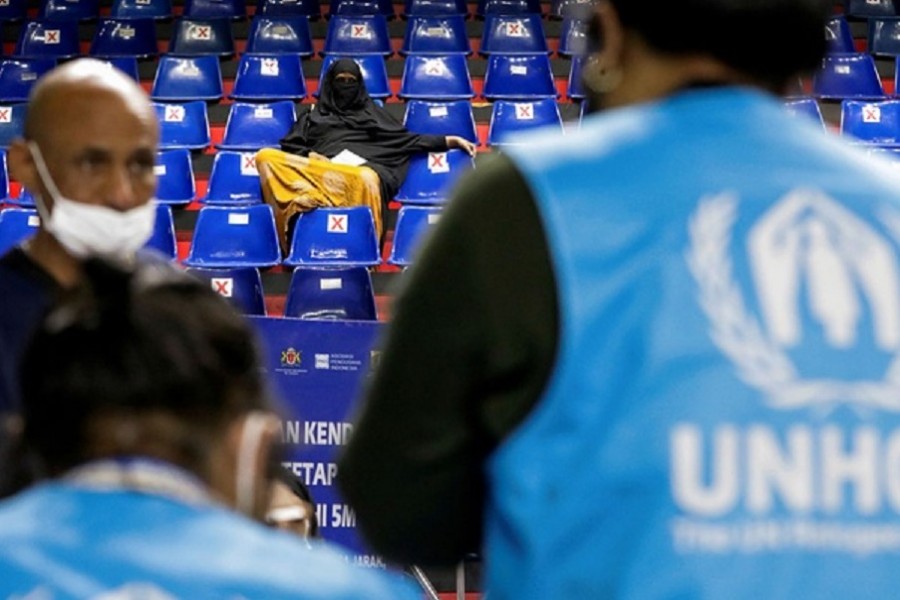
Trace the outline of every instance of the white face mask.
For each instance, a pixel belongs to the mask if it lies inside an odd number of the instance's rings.
[[[156,212],[155,206],[150,202],[126,211],[119,211],[108,207],[77,202],[62,196],[50,174],[39,148],[35,142],[29,141],[28,146],[42,181],[53,201],[53,209],[50,213],[40,194],[35,194],[35,201],[46,230],[53,235],[70,254],[81,259],[93,256],[109,258],[129,258],[146,244],[153,232]]]

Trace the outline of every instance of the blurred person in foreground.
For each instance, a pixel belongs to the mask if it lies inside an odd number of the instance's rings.
[[[367,400],[339,468],[344,490],[374,548],[397,562],[454,563],[470,550],[483,547],[491,600],[627,598],[882,598],[895,596],[900,582],[900,265],[900,183],[890,166],[824,132],[821,124],[789,116],[777,94],[821,62],[824,23],[834,3],[823,0],[606,0],[597,9],[604,42],[585,77],[606,110],[586,118],[577,133],[530,135],[459,184],[443,218],[411,273]],[[779,43],[758,43],[760,33]]]
[[[18,364],[25,346],[49,307],[82,281],[82,260],[97,255],[127,263],[138,260],[156,263],[159,268],[172,268],[162,259],[140,251],[154,229],[155,209],[151,201],[156,187],[154,168],[158,137],[157,119],[146,94],[131,78],[99,61],[82,58],[57,67],[39,80],[30,94],[23,138],[14,140],[7,152],[10,175],[33,194],[41,221],[36,235],[0,257],[0,464],[0,496],[28,482],[28,474],[9,466],[8,449],[21,428],[18,418]]]
[[[407,587],[383,574],[356,570],[336,551],[320,544],[311,549],[292,536],[276,532],[247,517],[262,518],[267,502],[269,452],[278,434],[278,421],[270,411],[251,327],[219,295],[187,275],[140,268],[132,273],[93,259],[82,265],[84,287],[49,313],[25,355],[21,377],[25,446],[40,466],[46,480],[0,504],[0,596],[70,598],[192,598],[407,599]]]

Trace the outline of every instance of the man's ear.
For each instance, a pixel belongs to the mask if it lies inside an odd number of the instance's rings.
[[[609,1],[605,0],[597,4],[591,23],[589,34],[589,48],[599,62],[607,69],[621,69],[623,60],[625,43],[625,31],[615,7]]]
[[[43,189],[33,158],[26,141],[22,138],[18,138],[12,142],[7,151],[7,155],[8,167],[10,178],[20,183],[33,193],[41,193]]]

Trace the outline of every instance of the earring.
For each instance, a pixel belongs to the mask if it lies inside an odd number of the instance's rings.
[[[588,89],[597,94],[605,94],[613,91],[620,85],[623,78],[622,68],[604,65],[602,60],[594,58],[587,61],[582,72],[582,80],[584,84]]]

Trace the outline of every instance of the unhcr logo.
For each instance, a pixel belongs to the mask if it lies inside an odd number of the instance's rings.
[[[687,263],[698,286],[698,301],[710,322],[710,333],[715,344],[734,363],[741,379],[765,393],[774,408],[831,407],[842,402],[900,412],[900,278],[894,245],[873,227],[821,192],[810,190],[797,190],[784,197],[757,222],[748,234],[747,248],[751,279],[760,309],[761,320],[746,308],[742,289],[734,279],[730,248],[739,200],[731,193],[702,199],[690,222]],[[799,371],[787,352],[804,342],[804,317],[821,327],[826,345],[839,350],[853,349],[858,344],[866,310],[870,315],[876,347],[894,357],[881,380],[843,380],[835,378],[806,378]],[[900,233],[900,215],[884,215],[881,219],[890,231]]]

